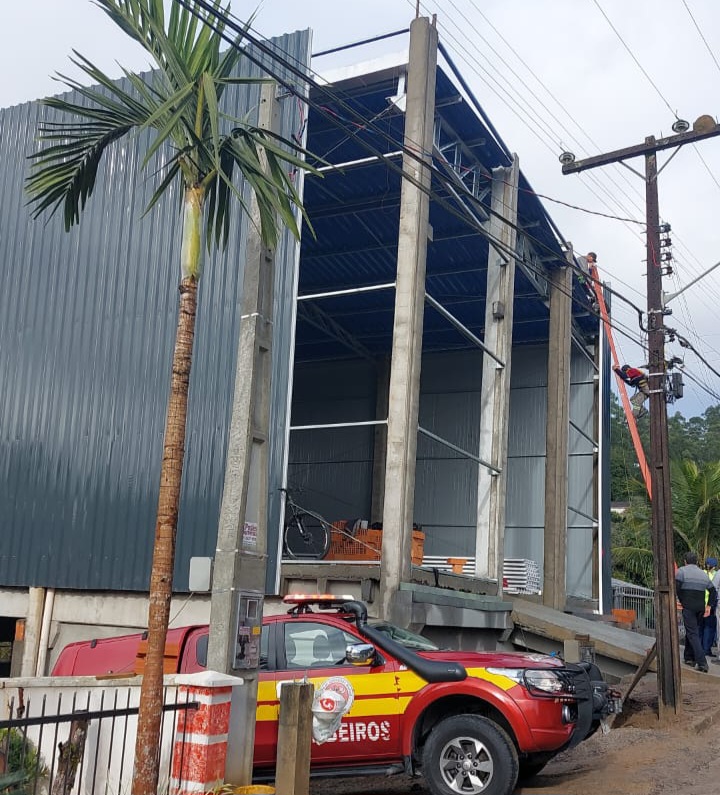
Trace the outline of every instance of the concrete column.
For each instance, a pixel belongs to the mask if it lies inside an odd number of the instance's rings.
[[[515,261],[505,253],[497,252],[490,243],[488,257],[484,344],[505,364],[501,364],[483,352],[479,446],[479,457],[501,470],[499,474],[493,473],[483,466],[478,467],[476,540],[475,549],[475,576],[497,581],[499,594],[502,590],[507,474],[508,425],[512,347]],[[488,223],[489,234],[503,243],[505,250],[515,251],[519,168],[516,156],[511,167],[494,169],[491,202],[492,215]]]
[[[24,677],[32,677],[36,675],[42,629],[42,623],[45,601],[45,588],[37,587],[29,587],[28,604],[24,627],[23,642],[23,652],[20,675]]]
[[[572,268],[563,266],[551,269],[549,277],[550,295],[550,309],[548,359],[544,539],[544,569],[543,604],[558,610],[564,610],[566,601],[566,552],[568,497],[568,456],[571,344],[571,322]],[[571,262],[573,255],[571,248],[567,256]]]
[[[600,456],[602,427],[601,410],[601,397],[599,371],[602,361],[601,343],[599,338],[594,347],[593,356],[596,367],[596,374],[594,378],[593,393],[593,437],[596,441],[593,457],[593,514],[598,518],[592,529],[592,597],[598,601],[598,608],[602,613],[602,580],[601,576],[602,562],[602,550],[601,546],[602,534],[602,500],[601,496],[602,480],[601,476],[602,462]]]
[[[429,232],[429,191],[431,184],[430,164],[433,141],[436,66],[437,60],[437,31],[427,18],[418,17],[411,22],[404,147],[416,156],[404,155],[398,242],[397,279],[389,396],[384,506],[380,614],[403,624],[409,623],[409,614],[398,610],[396,603],[400,583],[409,579],[410,572],[415,476],[427,243]]]
[[[387,425],[377,425],[374,431],[371,507],[371,522],[382,520],[384,503],[385,485],[385,473],[387,449]],[[375,420],[381,420],[387,419],[388,413],[389,370],[389,358],[385,358],[379,364],[377,372],[376,389],[376,401]]]
[[[249,784],[251,780],[257,686],[257,669],[234,670],[232,666],[235,655],[235,632],[239,590],[265,591],[267,554],[268,448],[274,272],[274,251],[263,245],[258,232],[260,220],[257,204],[253,195],[243,278],[242,310],[226,468],[213,573],[208,656],[208,668],[230,674],[241,674],[245,681],[239,708],[243,716],[237,716],[234,703],[232,722],[240,722],[245,728],[242,745],[228,759],[228,780],[236,784]],[[279,112],[275,83],[262,86],[258,126],[278,130]]]

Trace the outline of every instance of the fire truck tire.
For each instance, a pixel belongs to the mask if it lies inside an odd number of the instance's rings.
[[[517,781],[519,769],[518,755],[514,744],[504,729],[489,719],[478,715],[465,714],[447,718],[436,725],[431,732],[424,747],[422,759],[423,774],[433,795],[511,795]]]

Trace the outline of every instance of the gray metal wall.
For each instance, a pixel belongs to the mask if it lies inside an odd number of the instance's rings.
[[[378,522],[383,517],[370,517],[374,429],[371,425],[359,427],[291,431],[287,482],[298,503],[325,516],[329,521],[352,518],[366,518]],[[337,361],[297,364],[295,370],[291,422],[292,426],[363,422],[375,419],[377,369],[368,361]]]
[[[513,347],[509,433],[505,557],[531,558],[543,567],[547,361],[546,345]],[[380,520],[370,515],[373,451],[373,428],[348,428],[292,432],[288,482],[305,488],[297,501],[331,519],[358,517]],[[420,433],[418,437],[415,521],[425,529],[425,555],[474,556],[477,491],[477,464]],[[429,354],[423,357],[419,417],[420,426],[470,452],[478,452],[482,353],[474,351]],[[344,361],[297,365],[293,402],[293,425],[375,420],[376,369],[366,362]],[[592,521],[572,510],[568,512],[567,576],[568,594],[575,596],[592,596]],[[569,450],[569,506],[593,517],[593,445],[576,430],[571,427]],[[593,374],[591,362],[573,346],[570,414],[572,422],[592,439],[593,415]]]
[[[120,142],[110,152],[80,225],[66,235],[59,217],[31,222],[22,191],[39,119],[50,117],[48,109],[30,103],[0,111],[0,276],[3,286],[0,302],[0,585],[145,590],[148,586],[167,395],[176,319],[180,226],[179,195],[168,195],[146,218],[140,218],[156,184],[151,170],[138,174],[148,134]],[[176,586],[186,588],[189,556],[212,554],[215,544],[234,377],[245,242],[244,222],[238,208],[233,217],[229,244],[225,253],[208,257],[200,288],[196,348],[190,391],[189,428],[177,549]],[[298,247],[285,237],[278,251],[272,423],[282,429],[285,415]],[[260,88],[234,89],[227,96],[228,108],[235,118],[254,114]],[[272,40],[298,64],[309,63],[309,32],[302,32]],[[288,136],[301,128],[297,100],[283,100],[282,134]],[[272,451],[272,483],[279,487],[284,456],[284,433],[277,433]],[[247,75],[259,76],[259,69],[246,62]],[[273,529],[279,522],[276,503]]]
[[[594,483],[596,459],[597,438],[594,396],[597,386],[593,362],[573,343],[571,364],[569,461],[567,563],[566,581],[568,595],[591,599],[593,595],[593,539],[596,534],[598,513]]]

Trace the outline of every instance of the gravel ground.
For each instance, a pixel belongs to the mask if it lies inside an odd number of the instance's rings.
[[[660,725],[657,714],[657,684],[655,675],[649,675],[641,681],[626,703],[624,714],[617,719],[607,734],[598,733],[576,748],[557,757],[538,775],[516,790],[517,795],[654,795],[705,795],[715,792],[720,778],[720,733],[713,717],[720,699],[720,679],[711,676],[704,680],[683,682],[683,708],[681,714]],[[317,780],[311,782],[311,795],[430,795],[422,779],[394,776]],[[720,721],[720,711],[715,721]]]

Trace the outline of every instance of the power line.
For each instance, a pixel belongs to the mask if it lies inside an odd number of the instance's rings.
[[[648,73],[644,68],[632,50],[626,42],[600,5],[599,0],[592,0],[630,56],[664,103],[670,111],[673,116],[677,119],[677,114]]]
[[[477,28],[466,15],[459,11],[453,0],[449,0],[451,5],[459,12],[472,31],[489,46],[490,49],[499,57],[501,62],[518,78],[522,85],[526,87],[530,93],[538,102],[552,117],[578,144],[579,142],[565,126],[549,109],[529,87],[527,84],[512,67],[497,51],[479,31]],[[509,49],[515,54],[518,59],[525,67],[536,79],[543,88],[567,114],[567,111],[542,81],[538,79],[535,73],[530,68],[517,51],[512,46],[492,24],[490,20],[480,11],[474,3],[472,3],[473,6],[483,18],[486,22],[495,32]],[[586,210],[585,208],[581,208],[576,205],[569,204],[553,198],[539,194],[535,194],[548,200],[574,208],[584,212],[594,213],[600,216],[604,216],[605,214],[594,211]],[[613,214],[608,216],[610,217],[631,222],[635,219],[624,219],[621,217]],[[598,180],[596,180],[598,188],[604,191],[608,191],[603,184]],[[457,24],[453,23],[458,29],[464,37],[468,38],[466,31],[460,28]],[[714,179],[714,175],[709,170],[698,150],[697,151],[706,168]],[[619,279],[617,280],[621,283],[637,292],[636,290],[626,283]],[[615,196],[610,197],[620,206],[620,200]],[[463,44],[458,43],[460,48],[465,52],[468,52],[467,48],[462,45]],[[448,31],[448,35],[452,41],[457,41]],[[478,63],[476,58],[471,55],[472,60],[476,63]],[[639,239],[642,239],[640,235],[631,230],[630,231],[636,234]],[[623,191],[623,192],[632,203],[633,200]],[[585,134],[587,138],[592,141],[589,135]],[[715,182],[720,188],[720,183]],[[443,28],[448,29],[443,24]],[[613,179],[613,183],[617,185],[617,184]],[[603,204],[607,204],[602,199]],[[692,252],[687,252],[692,256]],[[464,57],[463,60],[468,61]],[[483,72],[487,73],[484,69]],[[507,81],[509,85],[509,81]]]
[[[515,253],[488,234],[486,230],[476,222],[474,218],[468,216],[466,210],[468,209],[461,204],[462,212],[458,212],[454,207],[450,206],[436,193],[429,191],[430,197],[445,207],[448,211],[467,222],[477,230],[480,234],[488,239],[497,248],[503,250],[510,256],[514,257]],[[289,69],[306,82],[321,90],[325,90],[334,100],[344,104],[337,93],[327,92],[324,88],[295,68],[288,62],[278,57],[278,53],[249,36],[247,32],[247,28],[243,28],[242,32],[251,43]],[[532,240],[543,248],[551,252],[552,256],[557,258],[562,264],[566,264],[566,260],[560,258],[555,252],[550,249],[543,243],[530,235],[521,228],[513,224],[509,224],[530,240]],[[202,0],[198,0],[199,4],[230,27],[235,28],[234,23],[227,17],[206,4]],[[290,90],[292,89],[287,85],[287,81],[277,75],[273,75],[266,65],[255,60],[255,62],[286,86]],[[359,143],[381,158],[382,153],[377,151],[368,142],[358,139]],[[447,185],[445,177],[436,167],[429,166],[443,185]],[[619,298],[635,308],[641,315],[642,311],[620,293],[613,291]],[[629,337],[634,343],[642,345],[636,338],[620,329],[616,329],[622,334]],[[344,125],[330,115],[326,113],[324,115],[329,118],[335,124],[344,129]],[[371,128],[373,123],[361,117],[362,124],[359,126]],[[322,113],[323,109],[315,103],[313,103],[303,95],[301,95],[309,104],[317,109]],[[398,142],[383,131],[380,131],[384,137],[389,138],[393,144],[397,146]],[[410,150],[406,150],[408,155],[417,158],[421,157],[417,153]],[[540,275],[544,276],[545,274],[526,262],[525,264],[526,268],[528,265]],[[474,201],[478,201],[471,193],[467,196]],[[358,115],[353,109],[345,107],[349,110],[357,117]],[[253,57],[245,50],[245,54],[253,61]],[[394,165],[386,160],[386,165],[391,168]],[[499,216],[505,223],[509,223],[507,220]],[[401,173],[403,169],[395,169]],[[459,188],[453,184],[454,190]],[[227,41],[227,36],[224,36]],[[405,178],[408,178],[405,173]],[[179,1],[184,4],[182,0]]]
[[[709,45],[699,25],[691,11],[686,1],[687,0],[682,0],[683,4],[708,52],[719,72],[720,72],[720,64],[713,51]]]
[[[461,35],[471,43],[472,52],[454,36],[443,22],[439,22],[440,27],[445,31],[448,40],[455,43],[459,51],[459,56],[469,67],[478,78],[488,86],[492,92],[503,102],[528,130],[532,135],[539,139],[553,154],[557,155],[559,151],[541,139],[537,129],[522,115],[509,106],[508,101],[498,95],[497,90],[472,67],[471,62],[485,74],[488,74],[487,70],[479,63],[474,46],[467,32],[455,23],[450,13],[448,16]],[[517,73],[512,67],[487,41],[467,16],[460,12],[474,36],[483,40],[498,57],[507,70],[514,74],[531,95],[538,103],[580,148],[584,150],[582,143],[578,140],[562,121],[547,107],[537,95]],[[543,120],[539,117],[535,109],[523,98],[512,82],[508,80],[502,72],[494,67],[488,58],[478,52],[505,82],[508,88],[501,89],[518,105],[518,101],[512,98],[512,94],[519,96],[528,108],[547,137],[557,145],[554,130]],[[623,207],[618,197],[608,189],[596,175],[583,175],[583,180],[588,179],[596,184],[598,188],[607,194],[609,198],[619,206],[626,215],[630,214],[627,208]],[[606,176],[625,197],[633,204],[633,200],[622,187],[610,175]],[[611,209],[609,204],[599,197],[591,187],[591,192],[607,207]],[[453,0],[449,0],[452,6],[458,10]],[[499,85],[497,80],[491,78],[495,84]],[[412,0],[408,0],[408,4],[412,5]],[[422,7],[428,12],[427,6]],[[541,86],[546,86],[540,81]]]

